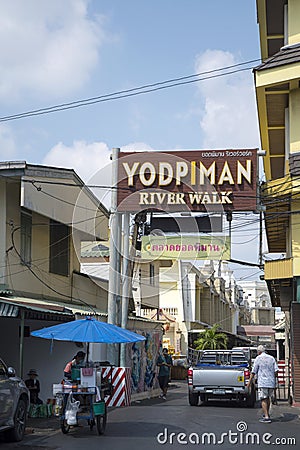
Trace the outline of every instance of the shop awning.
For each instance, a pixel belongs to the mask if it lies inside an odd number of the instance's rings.
[[[275,331],[273,329],[272,325],[243,325],[244,328],[248,337],[253,336],[273,336],[275,335]]]
[[[74,316],[73,311],[65,307],[54,305],[46,305],[40,299],[39,303],[33,303],[29,300],[33,300],[32,299],[16,297],[0,297],[0,317],[20,318],[23,310],[25,319],[41,320],[45,320],[52,321],[50,320],[65,322],[70,320],[74,320]]]
[[[55,319],[52,320],[57,320],[57,316],[61,315],[63,319],[62,321],[67,321],[65,317],[69,316],[69,320],[74,320],[75,315],[88,315],[107,316],[107,313],[104,312],[93,306],[88,308],[88,305],[80,305],[77,303],[65,303],[60,301],[40,299],[25,297],[10,296],[5,298],[0,296],[0,302],[5,302],[9,305],[15,305],[16,307],[23,308],[28,311],[35,311],[41,313],[51,313],[55,315]]]

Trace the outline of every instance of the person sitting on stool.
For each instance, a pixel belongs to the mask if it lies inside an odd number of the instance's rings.
[[[37,405],[43,404],[43,401],[37,396],[40,392],[40,384],[38,379],[37,378],[38,375],[36,370],[34,369],[30,369],[28,373],[29,379],[25,380],[25,383],[30,393],[30,403],[33,404],[39,404]]]

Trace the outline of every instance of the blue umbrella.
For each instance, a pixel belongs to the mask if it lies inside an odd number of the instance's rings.
[[[31,332],[31,336],[54,340],[94,343],[130,343],[140,341],[147,339],[143,336],[133,332],[105,322],[101,322],[88,316],[86,319],[78,320],[73,321],[45,328]]]

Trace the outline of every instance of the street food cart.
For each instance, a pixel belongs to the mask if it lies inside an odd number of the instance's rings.
[[[56,397],[55,413],[59,416],[62,433],[67,434],[72,426],[76,426],[80,420],[86,420],[91,431],[96,424],[98,435],[103,434],[106,426],[107,418],[107,408],[105,402],[105,397],[112,394],[113,388],[112,379],[104,376],[101,365],[93,364],[89,362],[89,343],[131,343],[145,340],[144,336],[138,334],[111,324],[99,321],[91,317],[87,317],[86,319],[78,320],[41,329],[31,332],[32,336],[46,339],[79,342],[83,342],[87,343],[86,367],[80,368],[80,377],[77,367],[72,375],[72,380],[63,380],[63,383],[59,385],[53,385],[53,393]]]
[[[112,394],[113,388],[112,381],[101,377],[100,385],[97,386],[95,374],[96,369],[92,368],[86,368],[92,371],[91,382],[81,381],[76,373],[72,376],[73,382],[67,381],[59,385],[61,386],[54,385],[54,390],[56,398],[55,414],[59,416],[61,429],[64,434],[68,433],[72,425],[77,426],[81,420],[86,421],[91,431],[95,425],[99,435],[104,433],[107,420],[107,409],[105,401],[105,397]],[[89,378],[88,375],[80,378]],[[81,368],[80,373],[85,372]]]

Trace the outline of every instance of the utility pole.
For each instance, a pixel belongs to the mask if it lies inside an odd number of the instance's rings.
[[[6,259],[7,256],[6,251],[7,248],[6,243],[6,235],[7,231],[6,218],[7,205],[6,198],[7,198],[6,191],[6,183],[5,178],[0,180],[0,206],[1,210],[0,223],[0,278],[1,276],[0,284],[3,285],[2,289],[6,287],[7,278],[6,267],[7,262]]]
[[[259,228],[259,264],[260,268],[263,268],[263,256],[262,252],[263,238],[263,213],[261,209],[259,212],[260,223]]]
[[[192,316],[192,309],[190,293],[190,282],[189,280],[187,266],[180,260],[178,261],[179,265],[179,270],[181,289],[181,295],[183,307],[183,313],[185,325],[186,326],[187,336],[188,338],[188,334],[190,331],[190,327]]]
[[[120,150],[119,148],[113,148],[111,157],[112,161],[112,185],[111,204],[110,227],[110,255],[109,278],[108,301],[108,316],[107,323],[116,324],[117,302],[118,291],[117,286],[120,286],[119,255],[118,254],[119,250],[116,244],[119,244],[120,241],[118,237],[120,232],[120,215],[117,211],[117,195],[118,173],[118,158]],[[117,346],[113,344],[108,344],[107,349],[107,359],[113,364],[118,365],[118,355]]]
[[[130,240],[130,214],[126,212],[123,216],[123,248],[122,254],[123,258],[122,263],[122,284],[121,317],[121,328],[127,328],[128,311],[128,307],[130,291],[130,285],[132,278],[130,272],[129,246]],[[121,344],[120,355],[120,366],[125,368],[126,364],[126,344]]]

